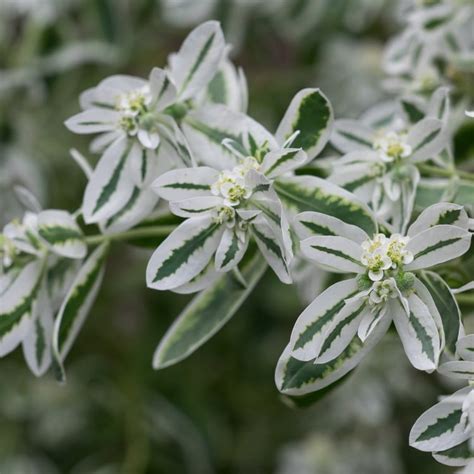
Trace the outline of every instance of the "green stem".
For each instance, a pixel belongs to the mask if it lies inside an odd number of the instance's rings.
[[[463,179],[474,181],[474,173],[456,169],[449,169],[443,168],[421,163],[423,164],[418,164],[418,169],[422,172],[432,175],[440,177],[459,177]]]
[[[472,294],[457,294],[455,296],[458,303],[464,305],[470,305],[474,306],[474,295]]]
[[[121,241],[151,237],[159,237],[168,236],[175,228],[175,226],[169,225],[165,225],[161,226],[157,226],[137,228],[127,231],[109,234],[101,234],[86,236],[85,241],[87,245],[96,245],[106,241]]]

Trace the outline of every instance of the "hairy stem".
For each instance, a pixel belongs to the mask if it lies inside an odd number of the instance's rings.
[[[162,226],[156,226],[137,228],[127,231],[108,234],[101,234],[86,236],[85,239],[86,244],[91,245],[96,245],[106,241],[123,241],[142,238],[153,237],[161,237],[169,235],[176,227],[172,225],[164,225]]]

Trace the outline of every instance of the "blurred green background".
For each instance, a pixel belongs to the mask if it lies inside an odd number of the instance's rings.
[[[296,287],[285,287],[270,273],[229,324],[203,348],[179,365],[155,373],[151,367],[152,353],[164,333],[189,298],[145,289],[144,269],[150,252],[120,244],[112,252],[102,290],[87,322],[68,359],[68,383],[59,386],[50,374],[39,380],[30,374],[19,350],[0,362],[0,474],[61,473],[81,474],[222,473],[331,474],[437,474],[453,472],[426,455],[408,447],[408,433],[415,419],[441,395],[457,388],[438,378],[416,372],[407,362],[397,338],[388,336],[351,378],[322,400],[308,409],[293,409],[281,399],[273,383],[274,367],[299,312],[305,307]],[[88,154],[89,137],[78,137],[67,131],[62,122],[79,110],[78,94],[107,76],[118,72],[146,77],[153,66],[162,66],[193,26],[208,18],[221,19],[229,42],[234,44],[232,59],[246,71],[250,92],[249,114],[273,130],[294,94],[302,87],[320,86],[333,103],[337,117],[354,117],[385,97],[381,85],[381,56],[385,42],[403,26],[399,19],[405,1],[373,0],[232,0],[128,0],[0,0],[0,206],[2,223],[22,211],[11,192],[14,185],[22,182],[36,193],[44,206],[74,211],[80,203],[86,178],[69,157],[69,148],[76,147],[93,162],[98,158]]]

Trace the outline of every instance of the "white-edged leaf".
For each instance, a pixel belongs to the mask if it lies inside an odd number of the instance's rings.
[[[446,138],[443,132],[443,122],[437,119],[431,118],[426,118],[414,125],[410,131],[407,138],[407,142],[412,148],[412,154],[410,159],[415,162],[425,161],[426,160],[432,158],[442,150],[447,143]]]
[[[179,201],[185,199],[210,195],[210,187],[217,179],[219,175],[218,171],[212,168],[203,166],[195,168],[187,168],[168,171],[155,180],[152,185],[152,189],[161,197],[169,201]]]
[[[15,276],[1,295],[0,320],[0,358],[15,349],[24,338],[30,327],[43,273],[43,263],[38,260],[33,260],[25,265]]]
[[[362,255],[362,249],[360,245],[344,237],[336,236],[314,236],[306,239],[301,242],[301,250],[303,255],[307,258],[315,262],[323,268],[334,272],[343,273],[362,273],[365,268],[360,262]]]
[[[223,198],[218,196],[200,196],[176,201],[171,201],[169,204],[170,211],[177,216],[188,218],[189,217],[195,217],[201,215],[210,214],[217,207],[223,205]]]
[[[334,359],[326,363],[319,364],[312,361],[302,361],[292,357],[290,344],[285,349],[278,362],[275,374],[275,382],[279,391],[287,395],[300,396],[323,389],[330,386],[341,379],[359,364],[361,361],[379,341],[387,331],[391,322],[390,318],[383,318],[381,322],[364,343],[356,335],[340,355]]]
[[[354,225],[347,224],[337,218],[322,213],[309,211],[298,214],[295,219],[294,227],[301,240],[314,235],[339,236],[351,240],[360,244],[370,237],[361,229]]]
[[[447,397],[432,407],[419,417],[412,428],[409,437],[409,444],[419,450],[430,452],[446,450],[458,445],[469,438],[469,434],[465,429],[465,424],[461,420],[462,413],[461,404],[459,398],[467,394],[471,389],[469,386],[458,391],[451,396]]]
[[[101,108],[90,108],[71,117],[65,123],[66,127],[73,132],[79,134],[84,134],[110,132],[116,130],[120,119],[120,115],[118,111]]]
[[[212,216],[207,215],[188,219],[178,226],[160,245],[155,251],[149,261],[146,272],[147,287],[155,289],[166,290],[183,285],[199,274],[208,264],[218,246],[224,227],[214,220]]]
[[[306,162],[308,157],[302,149],[292,148],[284,148],[280,150],[271,151],[266,154],[262,163],[261,171],[267,178],[272,179],[287,173],[301,166]]]
[[[131,228],[145,219],[152,213],[158,201],[159,197],[150,189],[140,189],[139,187],[135,186],[131,195],[127,202],[111,216],[100,224],[103,233],[106,234],[121,232]]]
[[[200,109],[189,113],[182,122],[182,128],[191,148],[195,151],[197,160],[205,165],[212,166],[219,170],[231,168],[236,165],[236,157],[223,142],[226,139],[231,139],[235,142],[239,143],[249,156],[255,156],[261,148],[276,150],[280,148],[272,134],[256,121],[244,114],[233,111],[222,105],[206,105]]]
[[[30,327],[23,340],[23,353],[26,361],[31,371],[38,377],[43,375],[50,366],[52,358],[51,347],[54,319],[53,314],[53,310],[46,286],[44,284],[39,292],[34,315]]]
[[[52,347],[53,351],[53,362],[57,378],[62,381],[65,381],[64,361],[74,342],[94,302],[103,278],[105,266],[105,261],[108,250],[108,244],[100,244],[89,256],[78,272],[62,304],[54,323]]]
[[[389,309],[406,354],[411,363],[416,369],[431,372],[437,368],[440,354],[440,339],[437,325],[428,308],[416,294],[408,295],[409,311],[408,315],[398,299],[392,299],[389,303]]]
[[[249,236],[247,232],[243,237],[233,229],[225,229],[216,252],[215,261],[215,269],[221,272],[226,272],[238,265],[245,253],[247,249],[249,241]]]
[[[127,159],[132,148],[132,142],[125,137],[121,137],[108,147],[101,158],[88,183],[84,195],[83,204],[82,208],[84,219],[87,223],[95,223],[111,217],[113,215],[126,204],[133,192],[134,184],[128,172]]]
[[[459,356],[463,359],[467,361],[474,361],[474,333],[466,336],[459,338],[456,345],[457,352]]]
[[[47,244],[50,249],[55,253],[64,257],[80,259],[84,258],[87,252],[87,248],[82,231],[70,213],[60,210],[45,210],[38,214],[37,230],[39,235]]]
[[[327,98],[319,89],[311,88],[307,88],[298,92],[292,100],[283,118],[280,123],[276,133],[276,139],[282,145],[292,135],[296,132],[300,132],[290,146],[294,148],[302,148],[307,154],[309,160],[315,158],[325,146],[329,139],[334,119],[332,106]]]
[[[474,361],[449,361],[439,366],[438,371],[439,373],[448,377],[466,380],[474,380]]]
[[[168,330],[157,348],[153,358],[153,368],[160,369],[172,365],[189,356],[224,326],[224,325],[237,311],[263,275],[267,267],[261,256],[257,255],[242,265],[240,271],[247,283],[245,287],[230,273],[223,274],[208,288],[194,298]]]
[[[338,119],[340,120],[335,120],[332,134],[331,135],[331,142],[341,153],[347,153],[360,150],[363,151],[372,151],[375,132],[368,126],[358,121],[345,119]]]
[[[462,206],[457,204],[441,202],[425,209],[410,226],[406,234],[411,237],[427,229],[436,225],[453,225],[463,228],[467,230],[469,225],[469,219],[466,212]]]
[[[194,29],[187,37],[184,41],[178,53],[174,55],[170,58],[170,63],[171,75],[177,87],[179,99],[183,101],[192,97],[208,84],[218,69],[225,53],[225,40],[220,25],[217,21],[207,21]]]
[[[260,251],[281,282],[288,284],[292,283],[289,267],[289,262],[287,262],[287,252],[281,238],[275,234],[274,229],[266,220],[258,218],[252,223],[252,233]]]
[[[175,288],[173,288],[173,292],[180,294],[189,294],[199,292],[205,289],[213,284],[221,275],[215,268],[214,261],[211,260],[207,266],[195,277],[187,283]]]
[[[293,177],[287,177],[278,179],[274,184],[275,189],[278,195],[283,202],[289,209],[295,213],[307,211],[313,211],[332,216],[338,218],[348,224],[354,225],[364,230],[367,234],[371,235],[377,232],[377,226],[373,214],[365,203],[351,193],[334,184],[320,178],[312,176],[297,176]]]
[[[319,354],[314,363],[320,364],[327,363],[336,358],[342,353],[351,342],[356,334],[358,334],[361,325],[369,309],[366,303],[363,299],[353,298],[346,302],[343,308],[331,322],[322,342]],[[359,337],[364,343],[378,324],[373,324],[370,331],[365,334],[363,339]],[[382,320],[382,314],[377,322]]]
[[[462,228],[450,225],[436,225],[414,236],[407,245],[406,249],[414,254],[414,261],[404,267],[411,271],[430,267],[456,258],[462,255],[469,249],[471,241],[471,234]]]
[[[447,352],[454,356],[456,352],[456,344],[460,336],[463,331],[461,319],[461,313],[455,298],[447,284],[439,274],[429,271],[418,272],[414,287],[417,294],[430,309],[432,315],[436,317],[436,310],[439,315],[440,320],[443,330],[445,342],[445,348]],[[431,308],[434,303],[436,309]]]
[[[470,441],[468,440],[462,443],[457,445],[450,449],[434,453],[433,454],[434,459],[439,462],[446,465],[459,467],[462,466],[466,466],[465,470],[459,472],[456,474],[469,474],[474,466],[474,453],[471,447]]]
[[[156,67],[152,69],[149,78],[150,90],[152,97],[152,104],[158,110],[162,110],[175,101],[177,93],[175,85],[172,82],[167,71]]]
[[[200,99],[204,104],[208,103],[221,104],[225,105],[233,111],[246,113],[247,109],[248,94],[245,76],[241,68],[237,69],[230,60],[225,59],[220,68],[202,93]]]
[[[304,310],[298,318],[294,326],[291,334],[289,347],[290,347],[292,357],[305,361],[313,359],[318,356],[326,334],[331,327],[332,322],[338,318],[338,316],[345,307],[347,299],[355,295],[357,291],[357,283],[355,279],[351,279],[336,283],[325,290]]]

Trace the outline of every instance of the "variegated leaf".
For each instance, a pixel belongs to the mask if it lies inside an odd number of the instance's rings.
[[[63,365],[64,361],[76,338],[94,302],[103,278],[105,266],[105,261],[108,250],[108,244],[102,244],[93,251],[77,274],[62,304],[55,321],[54,325],[52,346],[53,352],[53,360],[57,378],[62,381],[66,379]]]
[[[31,325],[23,340],[22,346],[25,359],[31,371],[38,377],[44,374],[50,366],[52,358],[51,349],[52,334],[54,321],[53,310],[47,288],[44,284],[39,292],[34,315]]]
[[[326,388],[336,383],[358,365],[361,361],[379,341],[387,331],[391,322],[390,318],[384,318],[364,343],[356,335],[340,355],[329,362],[320,364],[313,361],[301,361],[291,356],[291,348],[289,344],[278,361],[275,375],[275,383],[280,392],[286,395],[301,396]]]
[[[127,168],[126,163],[132,147],[132,142],[125,137],[117,140],[107,148],[100,160],[89,181],[85,191],[82,209],[85,223],[96,223],[109,218],[117,212],[129,201],[135,187],[133,181],[127,172]]]
[[[354,120],[341,119],[335,121],[333,131],[331,135],[331,142],[341,153],[347,153],[360,150],[363,151],[373,151],[373,142],[375,137],[375,133],[369,126]]]
[[[38,214],[37,230],[39,235],[47,244],[52,251],[61,256],[80,259],[84,258],[87,252],[87,248],[82,231],[72,216],[67,212],[59,210],[45,210]]]
[[[322,346],[324,342],[324,338],[330,328],[333,321],[337,319],[339,315],[346,305],[346,300],[355,295],[358,289],[356,279],[352,279],[336,283],[325,290],[301,313],[296,322],[291,334],[289,348],[290,346],[292,356],[305,361],[316,358],[319,354]]]
[[[153,368],[160,369],[172,365],[189,356],[224,326],[240,307],[263,275],[266,265],[261,256],[257,255],[250,260],[243,264],[240,271],[247,284],[244,288],[231,272],[224,274],[209,287],[195,297],[165,334],[155,353],[153,361]]]
[[[469,434],[465,429],[465,423],[461,421],[462,414],[461,403],[458,398],[467,394],[471,389],[469,386],[458,391],[451,396],[445,398],[440,402],[425,412],[415,423],[410,433],[409,440],[410,445],[422,451],[434,452],[435,451],[444,451],[460,444],[469,438]]]
[[[263,219],[257,218],[252,224],[252,233],[259,249],[274,272],[283,283],[290,284],[293,282],[290,274],[289,265],[286,254],[287,254],[282,237],[275,235],[274,228],[268,222]]]
[[[216,250],[225,227],[215,221],[212,216],[206,215],[188,219],[175,229],[160,245],[153,254],[147,266],[146,274],[147,286],[154,289],[163,290],[172,289],[188,282],[197,275],[206,267]]]
[[[389,310],[402,343],[406,354],[411,363],[416,369],[431,372],[437,368],[440,354],[440,338],[437,325],[428,308],[417,295],[413,294],[408,296],[409,314],[404,309],[398,299],[394,299],[389,302]]]
[[[111,216],[103,222],[100,223],[102,232],[105,234],[115,233],[124,231],[133,227],[149,216],[153,211],[159,199],[155,192],[150,189],[141,189],[137,186],[135,186],[129,200]]]
[[[462,328],[461,315],[457,302],[449,287],[443,279],[436,273],[429,271],[424,271],[417,274],[419,280],[424,286],[432,298],[441,317],[443,327],[445,336],[445,349],[453,356],[456,351],[456,344],[461,333]],[[420,289],[415,286],[416,291],[420,293]],[[424,299],[421,292],[419,296]]]
[[[467,361],[474,361],[474,333],[463,337],[460,337],[457,341],[456,347],[458,355],[463,359]]]
[[[455,446],[447,450],[437,452],[433,453],[433,457],[439,462],[446,465],[451,466],[466,466],[467,470],[467,464],[474,459],[474,451],[471,449],[469,440]],[[465,474],[468,474],[469,471],[465,471]]]
[[[257,122],[245,114],[235,112],[222,105],[207,105],[196,111],[189,113],[183,121],[182,128],[191,148],[195,150],[197,161],[220,170],[231,168],[236,165],[235,155],[226,145],[225,139],[230,139],[234,142],[240,144],[240,148],[243,148],[248,156],[255,156],[260,149],[276,150],[280,148],[273,135]]]
[[[406,234],[411,237],[419,233],[436,225],[452,225],[467,229],[469,225],[469,219],[462,205],[442,202],[431,206],[424,210],[410,226]]]
[[[345,223],[339,219],[322,213],[308,211],[310,212],[304,212],[297,215],[294,223],[296,232],[301,240],[314,235],[329,236],[336,236],[343,237],[352,241],[361,244],[370,237],[364,231],[356,226]]]
[[[301,148],[307,153],[309,161],[317,156],[327,143],[331,132],[334,118],[332,106],[326,96],[318,89],[309,88],[299,91],[292,100],[280,124],[276,133],[277,140],[281,145],[292,135],[296,132],[300,132],[290,146],[294,148]]]
[[[217,21],[208,21],[195,28],[187,37],[183,43],[178,53],[174,55],[170,58],[170,63],[171,75],[175,82],[178,92],[179,99],[183,101],[191,98],[204,87],[205,87],[215,74],[225,54],[225,40],[220,25]]]
[[[406,269],[411,271],[431,267],[444,262],[452,260],[462,255],[469,249],[471,242],[471,234],[462,228],[450,225],[436,225],[414,236],[407,244],[407,250],[413,253],[415,259],[410,264],[406,265]]]
[[[44,269],[44,264],[39,260],[33,260],[25,265],[14,277],[9,283],[8,287],[4,289],[1,295],[0,320],[0,358],[15,349],[29,331],[36,303]]]
[[[301,250],[303,255],[307,258],[315,262],[323,268],[338,273],[364,273],[365,267],[361,264],[362,250],[361,245],[345,237],[335,236],[314,236],[306,239],[301,242]]]
[[[377,232],[377,226],[372,213],[366,204],[352,194],[336,185],[314,176],[294,176],[296,177],[281,178],[275,182],[274,186],[277,193],[282,200],[293,212],[298,213],[306,211],[313,211],[339,218],[341,220],[346,223],[355,225],[364,230],[367,234],[371,235]]]

